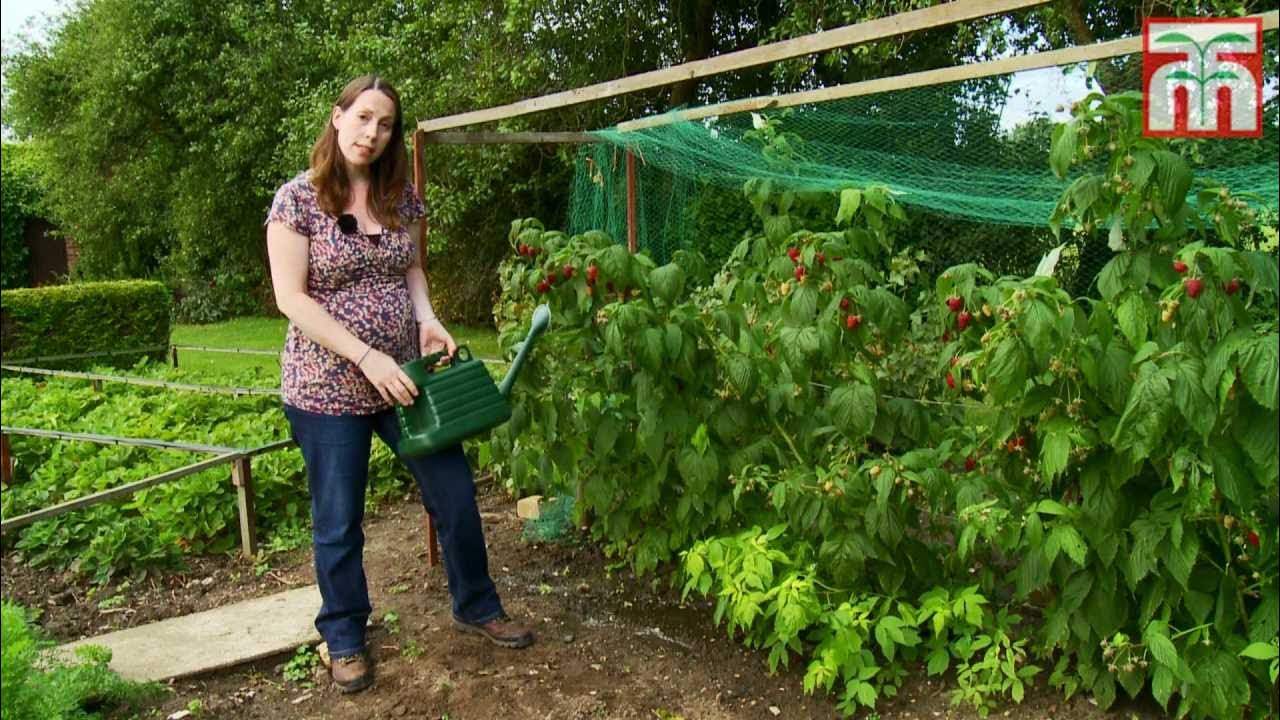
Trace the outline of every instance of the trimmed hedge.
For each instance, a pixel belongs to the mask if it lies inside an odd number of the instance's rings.
[[[105,357],[39,363],[43,367],[71,368],[98,365],[129,367],[145,356],[163,361],[169,341],[173,299],[165,284],[153,281],[127,280],[123,281],[93,282],[3,291],[0,295],[0,349],[6,362],[30,358],[147,348],[161,348],[148,353],[139,352]]]

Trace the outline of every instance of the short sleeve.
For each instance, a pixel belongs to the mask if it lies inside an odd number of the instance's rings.
[[[408,225],[416,222],[422,218],[425,214],[425,207],[423,203],[419,198],[412,184],[406,183],[404,192],[398,210],[399,216],[404,225]]]
[[[310,236],[311,226],[301,190],[300,183],[295,180],[283,185],[276,193],[265,223],[279,222],[300,234],[306,236]]]

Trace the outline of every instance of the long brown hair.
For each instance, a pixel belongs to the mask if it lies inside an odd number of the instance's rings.
[[[348,110],[360,94],[369,89],[377,89],[393,101],[395,112],[391,137],[383,152],[370,166],[369,211],[380,224],[391,229],[399,229],[402,223],[398,210],[404,194],[408,162],[405,148],[401,104],[398,93],[387,81],[376,75],[365,75],[356,78],[346,85],[335,104],[344,111]],[[341,215],[351,197],[351,184],[342,153],[338,145],[338,136],[330,115],[312,149],[310,157],[310,181],[317,191],[318,203],[322,210],[334,216]]]

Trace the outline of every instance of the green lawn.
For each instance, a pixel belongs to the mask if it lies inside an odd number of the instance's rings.
[[[171,343],[175,345],[190,345],[210,347],[252,349],[278,351],[282,349],[288,322],[283,318],[261,317],[246,317],[224,322],[204,325],[175,325],[171,332]],[[256,369],[277,374],[279,367],[278,356],[230,354],[190,350],[179,350],[179,366],[191,370],[216,374],[232,373]],[[466,344],[475,356],[483,358],[499,358],[496,330],[485,327],[452,326],[449,331],[460,345]]]

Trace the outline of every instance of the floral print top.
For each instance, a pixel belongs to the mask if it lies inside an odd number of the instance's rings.
[[[416,320],[405,277],[417,249],[407,227],[426,213],[410,184],[406,184],[399,210],[402,225],[399,230],[383,229],[382,235],[343,234],[336,218],[319,208],[316,190],[304,172],[278,189],[266,221],[281,223],[309,239],[307,291],[329,314],[362,341],[402,364],[419,357]],[[329,415],[359,415],[375,413],[390,408],[355,363],[313,341],[291,322],[288,327],[282,358],[282,395],[285,403],[302,410]]]

